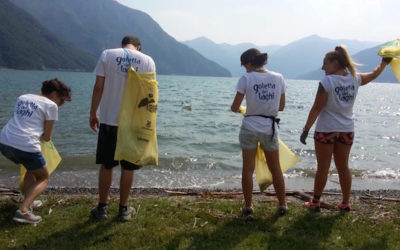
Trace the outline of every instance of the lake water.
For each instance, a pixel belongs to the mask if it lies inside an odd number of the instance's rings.
[[[238,135],[242,117],[229,111],[234,96],[237,78],[169,76],[159,75],[159,105],[157,127],[159,150],[159,166],[145,168],[135,172],[134,187],[193,188],[228,189],[241,187],[241,151],[238,141]],[[93,73],[2,70],[0,74],[0,127],[4,126],[12,114],[16,98],[23,93],[39,93],[42,80],[57,77],[72,87],[72,103],[67,103],[59,109],[59,120],[54,127],[53,140],[64,161],[52,176],[50,182],[50,186],[97,187],[98,166],[94,164],[97,136],[90,129],[88,123],[92,90],[95,78]],[[355,113],[356,138],[351,153],[350,165],[354,175],[353,189],[400,189],[400,84],[373,83],[360,88],[354,109]],[[302,160],[284,176],[289,189],[312,189],[316,165],[312,136],[308,137],[308,144],[304,145],[299,142],[299,136],[315,97],[318,81],[287,80],[286,106],[285,111],[280,113],[281,122],[280,137],[291,149],[301,156]],[[16,188],[19,172],[17,166],[0,156],[0,185]],[[338,178],[332,165],[327,188],[339,188]],[[119,168],[115,173],[114,186],[118,187],[119,179]],[[182,102],[191,103],[192,111],[182,108]]]

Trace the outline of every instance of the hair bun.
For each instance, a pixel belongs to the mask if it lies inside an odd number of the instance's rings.
[[[335,48],[335,52],[336,52],[343,55],[344,53],[344,48],[341,46],[336,46]]]

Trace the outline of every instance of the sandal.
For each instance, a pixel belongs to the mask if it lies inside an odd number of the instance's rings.
[[[309,201],[304,203],[305,207],[316,212],[320,212],[320,201],[316,202],[314,202],[313,198],[309,198],[311,199]]]
[[[343,201],[342,201],[338,204],[338,209],[339,207],[340,211],[345,212],[350,212],[352,210],[351,205],[350,203],[343,203]]]

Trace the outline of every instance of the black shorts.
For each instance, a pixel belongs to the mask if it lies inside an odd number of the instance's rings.
[[[120,161],[114,160],[114,157],[116,146],[118,126],[112,126],[104,124],[100,124],[96,154],[96,164],[103,164],[106,169],[110,169],[120,164],[123,169],[132,170],[136,170],[141,168],[142,166],[137,165],[124,160]]]

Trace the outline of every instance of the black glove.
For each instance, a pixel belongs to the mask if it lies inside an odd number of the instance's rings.
[[[386,58],[382,58],[382,61],[387,62],[385,63],[389,64],[393,58],[389,57],[384,57]]]
[[[306,140],[308,136],[309,130],[307,130],[304,128],[302,133],[300,137],[300,139],[301,143],[306,144]]]

